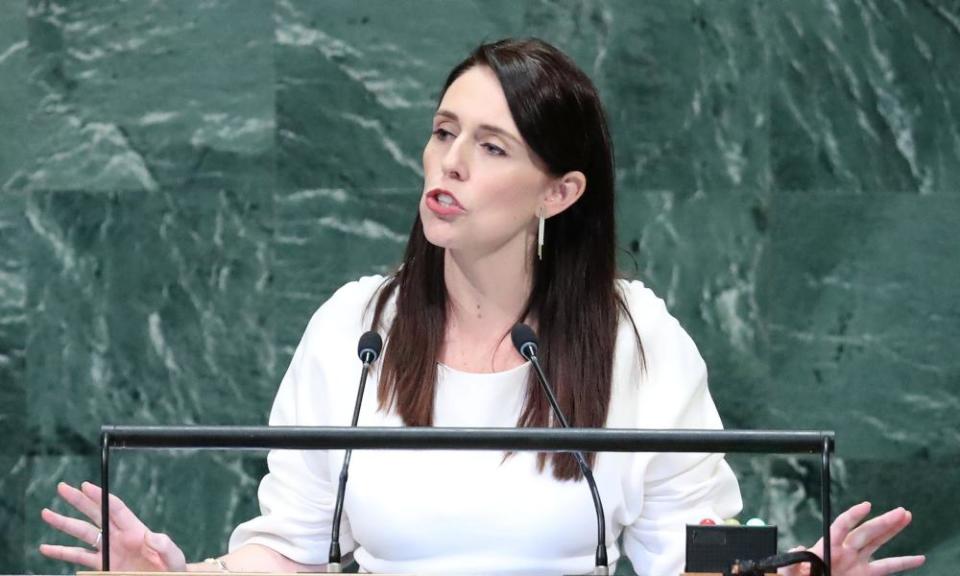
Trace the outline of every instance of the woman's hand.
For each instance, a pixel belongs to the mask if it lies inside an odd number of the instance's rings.
[[[871,560],[877,550],[903,530],[911,522],[912,514],[903,508],[898,508],[862,523],[871,510],[871,503],[865,502],[852,507],[837,517],[830,527],[832,576],[882,576],[914,569],[922,565],[925,560],[924,556],[905,556]],[[788,567],[779,573],[789,576],[805,576],[810,573],[810,566],[806,563],[799,566]],[[823,539],[809,550],[823,558]]]
[[[110,566],[112,570],[135,571],[186,571],[186,565],[183,553],[167,535],[151,532],[118,497],[110,495],[109,535],[110,539]],[[85,520],[62,515],[47,509],[41,511],[41,518],[52,527],[82,541],[87,547],[66,546],[42,544],[39,549],[42,555],[55,559],[81,565],[94,570],[101,570],[100,533],[103,523],[101,519],[102,490],[89,482],[84,482],[79,490],[61,481],[57,488],[58,494],[84,516]]]

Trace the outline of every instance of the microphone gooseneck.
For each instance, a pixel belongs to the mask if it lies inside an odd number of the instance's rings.
[[[328,572],[340,572],[342,559],[339,538],[344,499],[349,467],[352,454],[352,450],[346,450],[340,474],[331,531],[331,541],[328,559]],[[366,381],[371,364],[377,360],[382,349],[382,340],[379,334],[374,331],[367,331],[360,338],[358,342],[358,356],[363,365],[351,423],[351,427],[357,427]]]
[[[527,324],[517,323],[511,331],[511,339],[518,352],[533,365],[540,383],[546,395],[556,418],[564,428],[569,428],[569,424],[562,412],[553,391],[537,357],[539,346],[537,336]],[[598,489],[591,469],[581,451],[573,451],[572,453],[581,471],[589,486],[595,507],[597,518],[598,545],[596,550],[594,574],[608,575],[608,566],[605,533],[605,517]]]

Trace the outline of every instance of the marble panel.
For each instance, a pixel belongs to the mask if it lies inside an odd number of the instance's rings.
[[[279,364],[285,368],[313,312],[342,285],[365,275],[391,273],[400,261],[417,207],[419,192],[419,187],[412,189],[347,190],[342,188],[307,189],[276,196],[276,232],[272,240],[273,263],[272,316],[275,322]]]
[[[21,164],[26,160],[27,154],[23,144],[29,137],[31,130],[28,120],[28,114],[31,107],[28,87],[29,69],[27,61],[28,44],[27,37],[27,6],[25,1],[4,2],[3,9],[4,14],[0,21],[0,137],[0,193],[8,188]]]
[[[769,48],[764,43],[765,4],[756,2],[694,2],[606,4],[609,30],[599,49],[595,68],[590,71],[604,98],[617,151],[620,193],[648,190],[696,191],[710,188],[764,190],[769,186],[768,153],[768,129],[769,121],[767,81]]]
[[[755,421],[754,413],[767,392],[766,332],[757,300],[759,265],[768,241],[765,193],[743,191],[718,191],[707,193],[685,194],[669,192],[645,192],[621,197],[618,203],[620,245],[625,246],[619,266],[626,276],[640,279],[666,302],[668,308],[695,340],[709,368],[712,393],[728,427],[751,427]]]
[[[30,143],[31,157],[13,184],[20,188],[55,190],[157,190],[165,186],[193,185],[258,189],[272,182],[274,122],[272,59],[273,29],[270,0],[212,0],[195,6],[178,3],[56,3],[29,0],[29,44],[33,98],[37,105],[30,118],[35,129]]]
[[[692,1],[677,2],[637,3],[617,4],[624,9],[610,16],[611,28],[604,49],[603,71],[594,71],[594,79],[603,95],[616,150],[618,173],[622,189],[645,189],[694,190],[696,186],[693,129],[698,120],[696,104],[700,97],[697,88],[701,59]]]
[[[24,434],[29,418],[27,409],[25,373],[25,358],[27,327],[25,270],[26,266],[26,252],[24,248],[27,226],[23,213],[23,199],[21,195],[0,190],[0,571],[13,573],[25,571],[22,554],[24,530],[24,496],[28,473],[26,468],[27,456],[30,446]]]
[[[767,35],[767,22],[770,2],[737,0],[711,1],[694,1],[692,20],[693,37],[698,49],[698,71],[695,84],[682,86],[692,91],[692,118],[689,129],[693,141],[691,167],[696,189],[711,192],[717,189],[768,191],[771,183],[769,154],[770,98],[769,80],[771,47]],[[640,187],[646,183],[642,177]]]
[[[780,2],[771,11],[768,35],[773,56],[771,74],[771,169],[776,190],[859,192],[899,191],[925,194],[955,192],[960,173],[960,78],[955,71],[960,67],[960,11],[955,2],[940,0],[917,2],[874,0],[836,2],[821,0],[808,2]]]
[[[0,571],[8,573],[26,572],[23,555],[25,509],[24,500],[28,474],[27,444],[23,432],[27,423],[25,370],[26,320],[25,252],[24,247],[26,220],[23,216],[24,197],[11,190],[11,182],[16,180],[18,171],[29,155],[23,144],[29,138],[31,128],[28,117],[30,108],[27,27],[27,5],[25,1],[4,2],[0,22],[0,143],[0,439]]]
[[[111,462],[111,493],[118,495],[151,530],[168,534],[192,561],[225,553],[229,536],[234,526],[258,514],[256,492],[260,477],[267,471],[264,454],[229,452],[153,451],[138,452],[123,451],[115,454]],[[62,455],[32,457],[30,481],[24,498],[27,515],[22,555],[31,572],[43,574],[72,574],[76,571],[66,564],[47,559],[38,553],[39,543],[74,544],[76,540],[50,529],[40,518],[40,509],[47,507],[64,514],[80,516],[56,495],[56,484],[62,480],[76,486],[85,481],[99,482],[99,458],[95,456]]]
[[[21,453],[26,445],[21,433],[26,422],[26,387],[24,382],[27,323],[25,271],[27,265],[24,245],[27,229],[27,222],[23,215],[24,202],[22,196],[11,193],[0,192],[0,275],[0,438],[4,439],[0,444],[0,455],[16,456]],[[0,492],[0,506],[5,498],[4,492]]]
[[[960,365],[954,350],[960,324],[960,269],[956,264],[956,223],[960,213],[960,204],[952,194],[919,199],[905,194],[839,195],[827,193],[775,196],[771,213],[771,243],[762,265],[759,303],[770,332],[770,367],[776,400],[765,414],[765,424],[799,421],[807,428],[835,428],[841,439],[838,446],[840,456],[883,459],[915,459],[956,454],[960,432],[955,415],[960,403],[956,385],[960,378]]]
[[[24,552],[26,516],[29,512],[25,504],[25,496],[29,474],[27,454],[8,453],[4,451],[0,455],[0,527],[0,570],[9,574],[26,573],[27,568],[24,559]],[[39,519],[39,511],[35,517]]]
[[[27,397],[31,439],[43,453],[93,454],[100,423],[179,424],[265,423],[278,372],[270,309],[265,297],[270,285],[270,218],[260,197],[223,191],[108,193],[74,191],[32,193],[25,210],[31,227],[27,288],[30,323],[27,345]]]

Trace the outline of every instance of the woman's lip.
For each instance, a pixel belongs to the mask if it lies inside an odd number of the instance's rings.
[[[461,209],[465,209],[464,208],[455,195],[451,192],[447,190],[440,188],[435,188],[428,191],[428,196],[435,198],[441,194],[444,194],[448,196],[453,199],[453,204]]]
[[[453,216],[465,213],[465,208],[461,205],[456,197],[449,191],[437,188],[429,191],[426,197],[426,205],[430,210],[439,216]],[[448,205],[439,203],[438,196],[442,194],[448,195],[453,200],[453,204]]]

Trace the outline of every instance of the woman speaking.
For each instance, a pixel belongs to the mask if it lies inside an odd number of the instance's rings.
[[[618,279],[615,261],[614,180],[613,152],[602,106],[592,82],[566,55],[540,40],[505,40],[480,46],[451,71],[443,87],[423,155],[424,184],[402,265],[389,277],[365,277],[341,287],[312,317],[276,395],[270,425],[347,426],[356,391],[352,383],[358,366],[352,348],[361,334],[372,329],[385,336],[385,347],[359,421],[364,426],[546,427],[559,425],[534,370],[511,344],[510,328],[522,321],[539,333],[541,361],[554,386],[559,407],[571,426],[623,428],[721,428],[720,419],[707,387],[707,369],[692,340],[654,294],[640,283]],[[570,454],[361,451],[353,456],[341,541],[365,572],[586,573],[593,568],[596,540],[594,512],[578,463]],[[101,491],[93,484],[59,486],[59,494],[86,518],[71,518],[44,509],[43,520],[93,548],[41,545],[43,555],[98,569],[100,529],[109,525],[113,569],[163,571],[304,571],[326,563],[342,451],[272,451],[259,491],[261,515],[236,527],[224,556],[190,565],[169,537],[151,531],[119,500],[111,504],[111,519],[99,518]],[[605,510],[609,563],[626,554],[640,575],[675,576],[683,570],[684,524],[736,515],[741,506],[737,481],[720,455],[603,453],[588,456]],[[871,560],[873,552],[910,523],[910,513],[899,508],[860,524],[870,512],[866,502],[842,513],[831,527],[834,575],[883,575],[920,566],[923,556]]]

